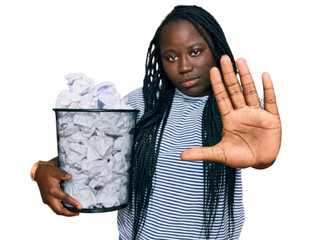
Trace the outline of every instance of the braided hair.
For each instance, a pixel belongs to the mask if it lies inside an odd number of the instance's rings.
[[[180,19],[185,19],[193,23],[196,28],[208,44],[218,62],[218,67],[222,55],[227,54],[232,60],[234,71],[237,72],[234,59],[223,32],[220,26],[211,14],[202,8],[195,6],[177,6],[167,16],[163,21],[157,30],[149,46],[146,61],[146,69],[143,87],[143,94],[145,106],[144,114],[138,122],[135,134],[131,180],[132,194],[132,202],[130,205],[134,215],[133,224],[133,240],[137,238],[139,232],[145,221],[150,197],[153,191],[153,183],[156,165],[161,141],[164,129],[168,118],[174,95],[174,87],[170,82],[163,68],[161,60],[159,42],[162,30],[165,25],[172,21]],[[224,208],[228,209],[230,218],[229,225],[231,234],[233,231],[233,211],[234,193],[236,170],[232,168],[219,163],[207,161],[203,161],[204,187],[203,211],[204,217],[203,232],[204,230],[207,240],[210,233],[215,219],[218,205],[223,198],[224,200]],[[209,96],[204,108],[202,119],[202,146],[212,146],[221,141],[223,127],[220,114],[214,94],[211,88]],[[210,42],[205,33],[209,34],[212,42]]]

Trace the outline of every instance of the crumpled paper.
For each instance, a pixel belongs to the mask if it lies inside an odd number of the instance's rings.
[[[58,96],[56,102],[56,108],[84,109],[131,109],[131,107],[125,104],[125,101],[120,99],[120,96],[116,89],[114,84],[110,82],[104,82],[94,86],[94,81],[82,73],[72,73],[65,76],[67,80],[68,89],[61,92]]]
[[[57,120],[59,159],[59,164],[61,168],[72,175],[71,179],[62,183],[63,190],[81,203],[84,209],[101,208],[109,208],[122,205],[126,203],[128,199],[128,194],[129,172],[134,129],[135,125],[135,115],[132,111],[124,112],[73,112],[59,111]],[[106,82],[94,86],[94,81],[83,74],[70,74],[66,76],[69,89],[61,92],[58,96],[56,102],[56,108],[81,109],[132,109],[120,100],[120,96],[117,92],[114,84]]]

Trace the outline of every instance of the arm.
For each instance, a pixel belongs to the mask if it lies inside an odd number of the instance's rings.
[[[79,209],[83,209],[80,203],[61,190],[60,185],[61,180],[69,180],[72,176],[58,167],[58,157],[55,157],[48,162],[53,163],[55,166],[43,164],[39,164],[34,174],[34,180],[37,182],[43,202],[49,206],[55,213],[59,215],[70,216],[75,216],[80,214],[71,212],[62,206],[61,200],[62,201]]]

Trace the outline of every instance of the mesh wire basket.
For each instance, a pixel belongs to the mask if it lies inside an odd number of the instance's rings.
[[[102,109],[54,109],[56,116],[57,136],[59,163],[59,167],[72,175],[72,179],[61,182],[61,189],[74,198],[82,204],[82,210],[78,210],[70,205],[63,203],[66,208],[74,212],[83,212],[88,213],[112,211],[124,208],[127,204],[129,195],[129,184],[131,160],[133,145],[133,138],[138,110]]]

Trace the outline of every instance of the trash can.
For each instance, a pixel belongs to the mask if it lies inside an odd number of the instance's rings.
[[[73,176],[70,180],[61,182],[61,189],[74,198],[82,204],[82,210],[78,210],[72,206],[65,203],[62,204],[71,211],[88,213],[112,211],[121,209],[127,205],[129,194],[129,184],[131,159],[133,146],[133,138],[138,110],[118,109],[53,109],[56,115],[57,139],[59,162],[59,167]]]

